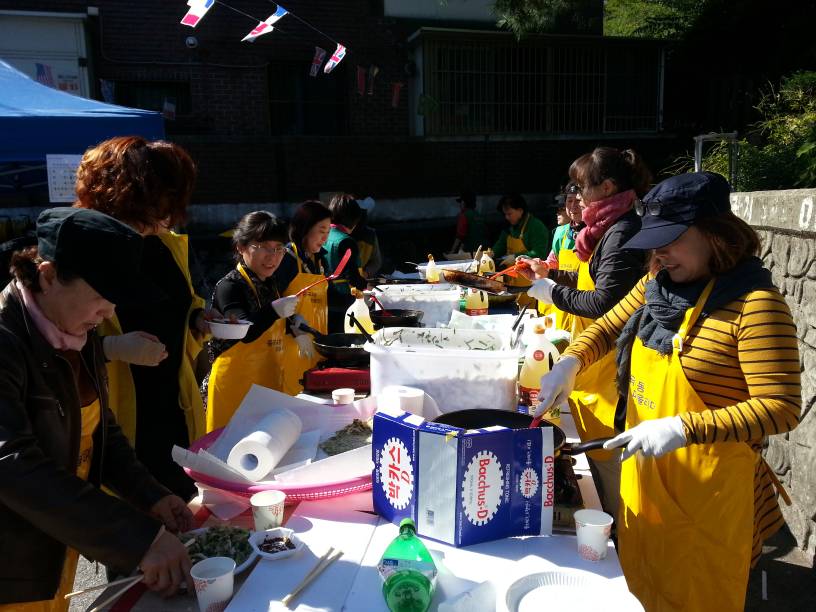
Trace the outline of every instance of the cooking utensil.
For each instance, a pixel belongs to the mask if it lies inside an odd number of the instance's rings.
[[[387,317],[392,316],[390,312],[386,309],[376,296],[372,293],[370,296],[373,302],[380,307],[381,311],[384,314],[382,315]]]
[[[374,344],[374,339],[367,331],[364,327],[356,318],[353,313],[349,312],[348,315],[350,323],[358,328],[358,329],[368,342]]]
[[[435,422],[467,429],[479,429],[492,426],[502,426],[514,429],[524,429],[529,427],[534,418],[529,415],[504,410],[482,409],[468,409],[446,413],[433,420]],[[600,438],[577,444],[567,443],[565,431],[549,421],[541,420],[539,426],[548,426],[553,428],[553,443],[556,458],[561,454],[574,455],[602,448],[603,444],[612,438]]]
[[[443,269],[442,273],[446,282],[496,295],[504,295],[522,293],[527,291],[530,287],[516,286],[509,286],[497,280],[492,280],[486,277],[475,274],[452,270]]]
[[[328,282],[337,279],[343,272],[347,264],[351,257],[351,250],[347,249],[334,271],[330,276],[320,279],[310,284],[303,288],[295,294],[296,297],[300,297],[310,289],[324,282]]]
[[[92,609],[90,612],[98,612],[102,610],[107,606],[111,604],[115,601],[131,588],[143,580],[144,576],[141,574],[130,578],[123,586],[107,599],[102,602]],[[110,586],[108,583],[103,586]]]
[[[512,326],[511,331],[515,332],[519,325],[529,305],[529,302],[525,302],[522,307],[517,317]]]
[[[128,576],[111,582],[98,584],[90,587],[69,593],[63,596],[65,600],[75,596],[118,585],[126,583],[137,582],[143,579],[143,574],[139,574],[134,576]]]
[[[515,263],[515,264],[488,277],[490,280],[494,280],[499,277],[503,275],[507,275],[513,277],[517,277],[520,269],[529,268],[529,264],[524,261],[519,261]]]
[[[374,311],[370,314],[375,330],[387,327],[419,327],[424,314],[421,310],[400,309],[390,309],[386,315],[386,311]]]
[[[360,334],[352,334],[338,333],[325,335],[305,324],[301,324],[298,328],[314,336],[314,347],[321,356],[338,362],[361,361],[370,361],[370,354],[362,346],[365,342],[365,337]]]

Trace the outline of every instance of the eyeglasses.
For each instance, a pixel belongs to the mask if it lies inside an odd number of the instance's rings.
[[[652,216],[659,216],[662,211],[662,202],[657,200],[647,203],[644,202],[639,199],[635,199],[634,206],[635,212],[642,217],[646,215],[647,213]]]
[[[282,255],[286,252],[286,248],[282,246],[280,247],[267,247],[257,244],[249,244],[250,248],[261,251],[268,255],[277,256]]]

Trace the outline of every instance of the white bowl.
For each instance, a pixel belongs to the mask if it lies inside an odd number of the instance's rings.
[[[264,559],[273,560],[279,560],[299,554],[305,545],[294,533],[292,529],[281,527],[263,531],[258,531],[251,534],[249,541],[256,555]],[[294,544],[296,548],[274,553],[264,552],[258,547],[263,543],[267,537],[278,537],[289,538]]]
[[[240,320],[234,322],[223,321],[208,321],[210,331],[215,338],[224,339],[234,339],[236,340],[244,338],[248,332],[249,328],[252,324],[250,321]]]

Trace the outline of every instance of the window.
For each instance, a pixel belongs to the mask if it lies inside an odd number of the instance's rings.
[[[600,39],[586,41],[537,37],[520,43],[505,36],[451,36],[438,38],[427,37],[422,41],[423,91],[417,102],[417,111],[424,119],[423,131],[426,136],[462,136],[492,134],[512,135],[549,134],[595,134],[615,132],[657,132],[659,126],[662,49],[654,45],[632,43],[610,44]]]
[[[346,133],[346,102],[347,94],[345,64],[338,65],[329,75],[325,75],[321,70],[316,77],[309,76],[309,65],[297,64],[272,64],[269,69],[271,131],[272,135],[341,135]]]

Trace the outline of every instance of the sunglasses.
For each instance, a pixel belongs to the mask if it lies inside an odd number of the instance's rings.
[[[662,211],[662,202],[656,200],[648,203],[644,202],[637,198],[634,203],[634,209],[637,215],[642,217],[647,214],[653,216],[659,216]]]

